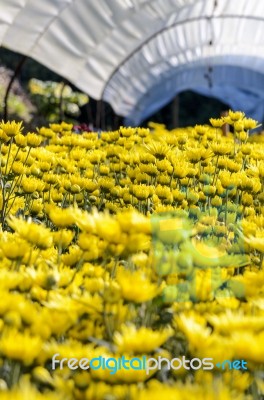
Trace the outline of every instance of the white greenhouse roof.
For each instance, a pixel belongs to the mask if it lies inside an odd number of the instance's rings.
[[[96,99],[102,99],[110,103],[117,114],[125,116],[129,124],[137,124],[167,103],[179,92],[189,89],[220,99],[234,108],[240,108],[259,120],[264,120],[264,1],[256,0],[50,0],[0,0],[0,45],[12,50],[31,57],[67,79],[84,92]]]

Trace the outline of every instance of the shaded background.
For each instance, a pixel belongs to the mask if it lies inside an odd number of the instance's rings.
[[[190,90],[182,92],[171,102],[147,119],[140,125],[146,126],[149,121],[165,124],[170,129],[177,127],[182,127],[191,125],[208,123],[209,117],[219,117],[222,112],[229,109],[229,106],[211,97],[202,96]],[[89,97],[89,103],[81,108],[81,114],[77,119],[79,123],[91,124],[98,129],[116,129],[125,123],[123,117],[116,115],[108,103],[101,101],[97,101]],[[27,58],[19,74],[18,78],[25,95],[21,97],[21,102],[27,103],[30,98],[30,94],[28,90],[28,82],[33,77],[45,81],[65,82],[75,90],[79,90],[70,83],[52,71],[32,59]],[[21,55],[0,47],[0,65],[14,72],[21,59]],[[32,119],[28,125],[33,128],[47,122],[38,116],[38,111],[36,108],[32,113]],[[17,117],[13,114],[12,117]]]

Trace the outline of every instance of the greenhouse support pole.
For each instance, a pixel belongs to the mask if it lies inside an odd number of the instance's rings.
[[[90,101],[91,101],[90,98],[88,103],[86,103],[85,108],[87,115],[87,117],[88,123],[92,124],[93,127],[94,125],[94,123],[92,109]]]
[[[101,128],[101,124],[102,110],[102,102],[100,99],[98,102],[97,100],[96,107],[96,127],[97,129]]]
[[[177,95],[174,99],[172,103],[172,127],[174,128],[178,128],[179,126],[179,96]]]
[[[227,136],[230,131],[230,127],[227,123],[222,126],[222,131],[224,136]],[[228,111],[223,111],[221,114],[221,118],[227,117],[228,115]]]
[[[18,76],[21,70],[21,69],[25,62],[27,58],[27,56],[22,56],[22,57],[17,65],[11,78],[9,82],[5,93],[3,107],[4,105],[4,111],[3,116],[4,122],[7,122],[8,117],[9,113],[8,106],[8,101],[11,89],[12,89],[12,86],[15,80]]]

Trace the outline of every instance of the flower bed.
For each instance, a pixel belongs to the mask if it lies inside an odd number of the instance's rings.
[[[249,130],[256,127],[256,122],[237,112],[231,112],[222,120],[210,119],[211,126],[199,126],[169,131],[162,125],[150,124],[150,128],[122,128],[113,132],[75,134],[68,123],[54,124],[23,136],[21,124],[13,122],[0,124],[1,166],[0,218],[2,226],[0,248],[0,399],[92,399],[240,399],[260,399],[263,392],[264,334],[263,260],[264,248],[264,143],[260,140],[248,139]],[[128,359],[150,357],[214,359],[214,366],[210,371],[183,368],[152,368],[148,375],[145,370],[120,368],[113,375],[106,369],[87,369],[53,368],[52,357],[59,353],[58,359],[105,357],[116,359],[123,356]],[[221,364],[225,361],[244,360],[246,368],[228,368],[231,363]],[[224,122],[232,125],[234,132],[225,138],[220,127]]]

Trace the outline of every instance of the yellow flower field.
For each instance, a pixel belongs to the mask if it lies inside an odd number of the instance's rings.
[[[122,400],[178,399],[183,400],[254,400],[263,398],[264,332],[264,145],[263,136],[248,135],[258,124],[240,112],[229,111],[228,117],[210,120],[210,125],[181,128],[169,131],[162,125],[151,123],[148,128],[125,128],[112,132],[75,134],[70,123],[53,124],[25,134],[21,123],[9,122],[0,124],[0,180],[1,184],[0,199],[0,400]],[[153,368],[149,375],[143,370],[120,369],[113,375],[106,369],[72,370],[68,367],[52,369],[52,356],[59,353],[59,359],[101,357],[116,359],[123,356],[128,358],[161,357],[213,358],[216,364],[228,360],[244,360],[247,364],[246,370],[215,367],[211,370]],[[221,126],[228,122],[233,133],[223,137]]]

